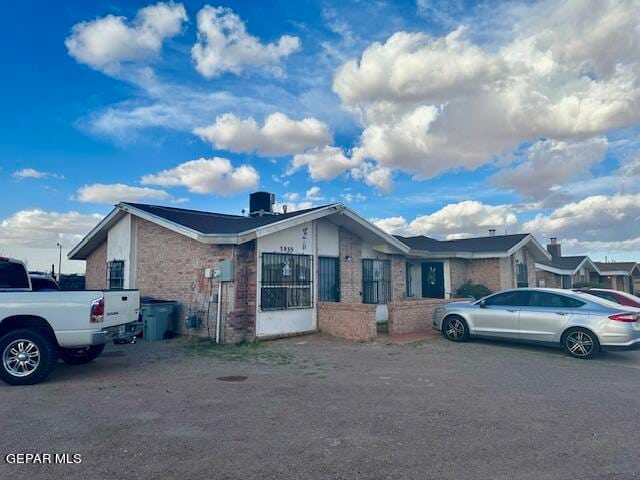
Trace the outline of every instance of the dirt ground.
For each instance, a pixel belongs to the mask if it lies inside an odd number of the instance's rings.
[[[154,478],[206,479],[288,478],[293,479],[426,479],[556,479],[560,478],[615,479],[640,478],[640,353],[608,353],[593,361],[577,361],[554,349],[481,341],[455,345],[439,337],[411,345],[360,344],[317,336],[310,336],[237,347],[214,347],[207,343],[185,339],[108,347],[103,356],[90,365],[72,367],[60,364],[48,382],[36,386],[16,388],[0,384],[1,478],[59,479]],[[59,453],[82,454],[80,464],[52,465],[18,465],[5,463],[7,453]]]

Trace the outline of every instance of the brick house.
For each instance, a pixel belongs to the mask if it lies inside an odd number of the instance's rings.
[[[558,243],[556,238],[552,237],[547,247],[551,259],[546,261],[536,262],[535,266],[536,272],[536,286],[540,287],[569,289],[575,285],[592,283],[595,284],[600,283],[600,273],[595,263],[587,255],[571,256],[562,256],[561,245]]]
[[[535,266],[536,272],[536,285],[540,287],[559,288],[564,288],[568,289],[581,284],[589,284],[600,285],[605,288],[632,293],[640,288],[640,265],[635,262],[593,262],[587,255],[573,256],[563,256],[560,244],[552,237],[546,248],[551,255],[551,260],[536,262]]]
[[[550,256],[531,234],[497,235],[491,230],[489,236],[442,241],[423,236],[405,237],[395,237],[412,248],[407,260],[407,297],[438,298],[450,298],[455,295],[456,290],[466,282],[484,285],[494,292],[511,288],[535,286],[535,262],[549,260]]]
[[[633,262],[594,262],[600,274],[600,283],[606,288],[622,291],[633,294],[640,291],[640,264]]]
[[[275,214],[270,212],[271,204],[265,210],[246,216],[228,215],[176,208],[123,202],[117,205],[69,254],[70,259],[86,261],[86,289],[137,288],[145,296],[177,301],[179,305],[179,331],[186,333],[214,336],[217,307],[220,302],[221,340],[228,342],[300,333],[318,330],[318,305],[325,303],[356,304],[377,310],[376,306],[404,296],[405,257],[410,248],[342,205],[334,204],[289,213]],[[206,269],[218,269],[226,263],[233,266],[232,281],[218,282],[217,278],[206,278]],[[196,328],[187,328],[186,318],[197,318]]]
[[[533,279],[533,262],[547,255],[531,235],[494,236],[442,242],[424,237],[393,237],[340,203],[287,213],[273,213],[273,195],[263,192],[252,194],[249,216],[222,214],[170,207],[123,202],[116,206],[69,254],[70,259],[86,261],[86,285],[87,289],[136,288],[145,296],[176,301],[179,307],[177,329],[183,333],[215,337],[219,309],[220,340],[226,343],[318,331],[351,339],[368,340],[376,337],[376,323],[388,321],[390,333],[404,333],[431,328],[432,310],[451,297],[456,288],[466,280],[485,284],[494,291],[528,285]],[[434,279],[442,287],[441,291],[425,285]],[[209,275],[213,271],[226,271],[225,276]]]

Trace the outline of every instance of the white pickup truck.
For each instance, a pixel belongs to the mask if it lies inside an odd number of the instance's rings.
[[[138,290],[80,291],[32,291],[31,282],[25,265],[17,260],[0,257],[0,378],[11,385],[30,385],[44,380],[53,370],[59,358],[70,364],[80,364],[90,362],[101,354],[107,341],[117,337],[121,338],[125,332],[135,330],[139,314],[140,299]]]

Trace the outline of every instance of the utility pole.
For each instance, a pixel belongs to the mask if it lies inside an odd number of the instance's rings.
[[[63,245],[61,243],[57,243],[57,245],[59,249],[59,255],[58,274],[58,279],[57,277],[58,282],[60,281],[61,271],[61,263],[62,249]]]

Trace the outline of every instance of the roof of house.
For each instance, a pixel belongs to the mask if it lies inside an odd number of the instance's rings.
[[[584,255],[579,256],[555,256],[549,261],[544,261],[539,263],[562,270],[574,270],[578,268],[584,261],[588,257]]]
[[[455,256],[467,258],[482,258],[504,256],[511,254],[514,250],[531,242],[536,252],[536,258],[547,260],[551,257],[530,233],[521,233],[523,234],[498,235],[448,240],[438,240],[430,237],[422,236],[407,237],[396,235],[397,239],[409,246],[414,251],[424,252],[429,255],[442,257]]]
[[[595,262],[596,265],[600,272],[626,272],[630,274],[634,269],[638,267],[638,262]]]
[[[287,213],[256,216],[243,216],[156,205],[126,202],[121,202],[88,233],[68,254],[69,259],[84,259],[107,238],[107,231],[128,214],[144,219],[203,243],[216,244],[238,244],[310,221],[330,216],[337,225],[350,229],[360,236],[376,244],[382,251],[390,250],[386,253],[409,253],[409,247],[340,203],[330,204]]]
[[[577,256],[553,256],[550,260],[546,261],[536,262],[535,266],[538,269],[561,275],[575,275],[583,266],[588,264],[600,274],[599,270],[595,263],[586,255],[579,255]]]
[[[238,234],[256,228],[299,216],[326,207],[327,205],[282,214],[257,216],[249,216],[233,215],[163,206],[126,202],[121,204],[130,206],[142,211],[206,235],[217,234]]]
[[[449,240],[443,241],[424,236],[405,237],[396,235],[398,239],[412,248],[412,249],[433,252],[454,252],[458,251],[475,252],[487,252],[508,251],[526,238],[529,234],[500,235]]]

